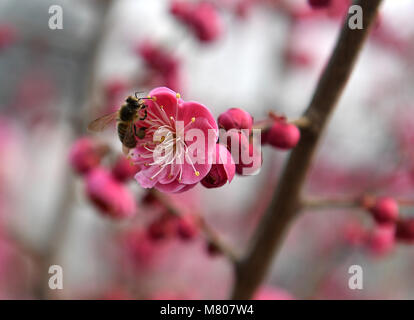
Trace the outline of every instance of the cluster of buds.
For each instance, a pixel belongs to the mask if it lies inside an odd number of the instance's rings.
[[[366,238],[367,245],[376,253],[387,253],[392,249],[397,241],[402,242],[410,243],[414,242],[414,219],[410,218],[403,218],[400,216],[398,203],[393,197],[379,197],[375,199],[370,197],[364,197],[361,204],[368,210],[375,222],[375,227],[368,235]]]
[[[218,39],[221,35],[223,30],[221,18],[216,8],[212,3],[206,1],[194,2],[175,0],[171,2],[170,10],[171,14],[188,27],[201,42],[212,42]]]
[[[168,239],[175,237],[185,241],[193,239],[198,235],[199,229],[198,223],[196,217],[190,214],[185,215],[181,216],[176,216],[172,215],[168,212],[164,212],[148,226],[148,233],[151,239],[155,241],[159,240]]]
[[[247,112],[238,108],[232,108],[218,116],[218,127],[226,132],[226,139],[220,142],[225,144],[235,162],[235,170],[238,175],[251,174],[256,172],[260,169],[262,162],[262,157],[260,144],[256,145],[255,141],[252,136],[253,120],[252,116]]]
[[[134,265],[143,267],[152,265],[153,262],[162,256],[162,251],[173,240],[179,240],[186,242],[196,239],[200,232],[200,222],[198,216],[179,206],[177,201],[173,197],[165,195],[152,191],[148,191],[141,200],[142,210],[146,210],[151,213],[151,220],[145,222],[139,227],[134,227],[127,231],[122,239],[123,248],[127,250],[127,255],[131,260]],[[177,205],[174,209],[165,203],[169,203],[172,206]],[[162,201],[160,197],[164,197]]]
[[[102,163],[103,157],[107,154],[109,149],[105,146],[91,138],[85,137],[77,139],[70,150],[69,157],[69,161],[74,171],[84,179],[86,195],[90,200],[102,213],[114,218],[124,218],[133,216],[137,211],[135,198],[133,193],[123,184],[132,179],[137,172],[138,168],[132,165],[124,156],[120,156],[110,168],[106,168]]]

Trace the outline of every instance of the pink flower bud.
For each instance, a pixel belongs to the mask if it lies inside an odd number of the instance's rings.
[[[84,137],[77,140],[72,146],[69,153],[69,160],[70,164],[76,172],[80,174],[84,174],[88,172],[99,165],[106,148],[99,144],[94,140],[88,137]]]
[[[115,178],[119,181],[121,182],[125,182],[133,178],[138,171],[140,170],[139,166],[134,165],[133,163],[124,156],[120,156],[117,160],[113,168],[112,169],[112,173]]]
[[[396,238],[400,241],[406,242],[409,243],[414,243],[414,218],[410,218],[398,221],[397,225],[396,234]]]
[[[132,192],[113,178],[113,177],[108,171],[103,168],[97,167],[89,172],[86,178],[86,192],[91,201],[104,213],[114,218],[125,218],[133,216],[137,211],[135,198]]]
[[[148,228],[148,234],[151,239],[156,240],[160,240],[165,239],[174,235],[175,235],[177,228],[177,218],[167,213],[166,213],[151,223]]]
[[[219,38],[222,33],[222,22],[217,10],[214,5],[209,2],[205,1],[194,3],[183,1],[173,1],[171,5],[170,12],[178,19],[192,29],[198,39],[203,42],[211,42]]]
[[[267,135],[267,142],[274,147],[284,150],[288,150],[294,148],[300,140],[300,130],[294,125],[288,123],[284,121],[275,121],[273,125],[269,131]]]
[[[215,161],[206,177],[201,180],[201,184],[207,188],[217,188],[222,186],[228,182],[231,182],[235,174],[235,164],[230,153],[224,145],[218,143],[216,144]]]
[[[331,3],[331,0],[308,0],[309,5],[314,8],[324,8],[328,7]]]
[[[241,155],[240,159],[240,163],[236,165],[236,173],[240,175],[250,175],[259,170],[261,166],[263,161],[262,156],[262,154],[258,149],[254,148],[254,144],[249,144],[248,147],[248,151],[242,148],[242,152],[246,153],[248,152],[248,156],[252,158],[248,161],[245,161]],[[246,146],[245,144],[243,148],[247,147]]]
[[[375,204],[369,209],[377,223],[383,224],[395,222],[397,220],[399,213],[398,205],[396,201],[392,198],[388,197],[377,198]]]
[[[179,65],[179,61],[171,53],[160,46],[156,44],[149,40],[139,43],[136,48],[136,52],[144,61],[149,67],[157,71],[164,73],[168,73],[176,70]]]
[[[255,173],[260,168],[262,164],[262,160],[261,149],[257,148],[250,142],[248,137],[244,133],[240,132],[235,129],[232,129],[227,132],[227,148],[231,153],[233,159],[236,165],[236,173],[242,175],[251,175]]]
[[[195,238],[199,232],[199,227],[197,223],[196,217],[190,214],[189,214],[182,216],[178,219],[177,224],[177,233],[179,237],[183,240],[190,240]]]
[[[249,133],[251,131],[253,123],[253,119],[251,115],[247,112],[241,109],[237,108],[232,108],[221,114],[218,118],[218,122],[219,128],[222,128],[226,130],[235,129],[249,129]]]
[[[395,242],[395,231],[396,229],[394,224],[382,224],[377,226],[367,238],[367,243],[368,247],[374,254],[381,255],[387,253],[393,249]]]
[[[132,262],[138,266],[145,266],[149,267],[153,265],[156,261],[157,251],[158,247],[145,230],[137,229],[132,229],[127,232],[123,237],[124,247],[127,255],[132,261]]]

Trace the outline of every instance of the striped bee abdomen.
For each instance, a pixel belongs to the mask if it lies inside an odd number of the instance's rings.
[[[133,129],[132,125],[126,122],[120,122],[117,127],[118,135],[119,138],[125,147],[129,148],[133,148],[135,147],[137,143]]]

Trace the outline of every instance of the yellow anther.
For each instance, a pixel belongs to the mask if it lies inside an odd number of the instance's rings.
[[[172,121],[174,119],[171,115],[170,118]]]
[[[200,172],[199,171],[195,171],[195,175],[198,176],[200,175]]]
[[[181,95],[178,93],[176,93],[176,95],[177,99],[181,98]]]
[[[196,119],[194,118],[196,117],[192,117],[191,120],[193,123],[194,123]]]
[[[164,142],[165,138],[165,136],[162,136],[160,140],[160,142]]]
[[[151,96],[149,95],[146,97],[149,99],[151,99]]]
[[[154,95],[151,99],[153,99],[151,100],[155,102],[157,99]]]
[[[164,106],[162,105],[159,107],[162,109],[164,109]]]

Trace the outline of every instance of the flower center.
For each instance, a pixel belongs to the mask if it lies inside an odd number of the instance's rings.
[[[200,172],[196,170],[192,161],[187,144],[185,143],[184,134],[187,127],[196,121],[194,116],[189,123],[184,128],[183,132],[177,133],[177,126],[173,116],[168,117],[163,106],[159,106],[154,96],[152,100],[155,105],[160,111],[160,116],[148,109],[148,118],[145,120],[149,126],[146,132],[150,140],[144,143],[143,147],[151,153],[147,155],[140,155],[141,157],[148,158],[152,158],[153,162],[144,164],[147,166],[159,166],[160,168],[150,179],[152,180],[161,173],[168,167],[170,168],[169,178],[173,178],[174,174],[175,165],[179,165],[178,170],[178,181],[182,181],[183,165],[186,160],[191,166],[196,176],[200,176]],[[178,109],[178,99],[181,97],[177,93],[177,111]]]

